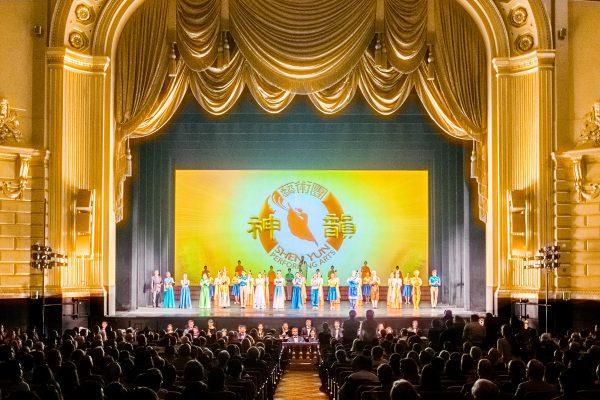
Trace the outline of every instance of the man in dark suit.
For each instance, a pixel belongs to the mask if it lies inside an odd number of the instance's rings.
[[[309,319],[308,318],[305,322],[305,326],[302,328],[301,335],[306,338],[308,338],[312,329],[312,321]]]
[[[295,343],[301,343],[305,342],[305,339],[299,335],[298,329],[297,327],[293,327],[291,331],[291,335],[287,340],[288,342]]]

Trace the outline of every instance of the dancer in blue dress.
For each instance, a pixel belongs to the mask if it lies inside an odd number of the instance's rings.
[[[190,287],[189,288],[190,282],[186,273],[184,273],[181,281],[181,285],[180,298],[179,308],[187,309],[192,308],[191,300]]]
[[[170,272],[166,271],[166,276],[164,280],[164,288],[165,294],[164,292],[163,308],[175,308],[174,287],[174,280],[171,276]]]
[[[348,285],[348,297],[350,304],[351,309],[355,309],[357,301],[359,295],[358,290],[360,283],[360,277],[358,276],[358,272],[354,269],[351,276],[347,281]]]
[[[275,309],[280,309],[280,310],[284,309],[285,297],[284,289],[285,281],[280,270],[279,270],[275,279],[274,280],[274,290],[272,308]]]
[[[412,292],[412,287],[411,282],[410,273],[407,272],[405,277],[403,279],[404,287],[403,285],[402,291],[402,295],[407,305],[411,304]]]
[[[371,276],[370,272],[367,272],[362,280],[362,292],[363,300],[364,304],[367,304],[371,299]]]
[[[301,309],[303,306],[302,297],[302,293],[303,277],[299,271],[293,281],[292,303],[291,306],[292,309]]]
[[[317,310],[319,307],[319,300],[320,295],[319,294],[322,289],[323,279],[318,269],[317,269],[311,280],[311,301],[313,310]]]
[[[240,300],[240,285],[239,276],[235,275],[234,276],[232,280],[232,288],[231,293],[234,298],[234,304],[239,304]]]

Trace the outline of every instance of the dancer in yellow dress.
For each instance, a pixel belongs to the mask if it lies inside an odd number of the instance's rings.
[[[220,305],[220,289],[222,277],[222,271],[218,271],[216,276],[213,280],[211,277],[212,284],[214,285],[213,304],[215,308],[219,307]]]
[[[421,286],[423,285],[423,281],[422,280],[419,276],[420,273],[418,269],[413,272],[413,276],[411,279],[411,283],[413,287],[413,303],[414,309],[419,309],[421,297]]]
[[[395,271],[395,298],[396,304],[395,308],[400,309],[402,309],[403,305],[402,297],[402,293],[403,279],[402,274],[400,270],[396,270],[398,271]]]
[[[246,306],[248,308],[253,308],[254,304],[254,287],[255,283],[251,270],[248,274],[248,298]]]
[[[380,279],[375,270],[372,270],[372,273],[371,278],[369,283],[370,285],[370,298],[373,309],[378,309],[379,293]]]
[[[388,308],[396,308],[394,307],[395,301],[395,272],[393,272],[388,276],[387,285],[387,290],[386,303]]]
[[[265,280],[264,290],[265,294],[265,303],[267,310],[270,306],[270,288],[269,290],[270,284],[270,279],[268,275],[267,271],[263,271],[263,276]]]
[[[306,282],[306,278],[304,275],[300,278],[302,279],[301,287],[302,305],[304,306],[306,303],[307,297]]]
[[[339,277],[338,279],[335,272],[334,272],[329,274],[328,285],[329,286],[327,299],[330,303],[330,310],[335,310],[333,309],[339,308],[339,301],[340,297],[339,292]]]
[[[230,295],[229,291],[230,285],[230,279],[227,274],[227,270],[223,269],[220,280],[219,293],[219,307],[226,308],[230,307]]]

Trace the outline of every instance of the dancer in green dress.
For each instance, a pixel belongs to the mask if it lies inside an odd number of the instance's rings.
[[[200,309],[211,309],[210,292],[210,279],[205,271],[202,276],[200,283],[200,287],[199,306]]]

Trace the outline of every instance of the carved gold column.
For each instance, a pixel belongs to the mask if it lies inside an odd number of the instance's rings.
[[[69,267],[53,270],[49,276],[49,288],[59,289],[63,296],[100,296],[104,294],[108,259],[105,252],[105,245],[109,237],[109,229],[106,219],[110,202],[106,200],[106,177],[110,175],[110,141],[106,140],[110,133],[108,120],[109,116],[109,78],[107,73],[109,62],[107,57],[89,56],[66,48],[49,48],[46,55],[47,65],[47,117],[47,147],[50,151],[49,170],[49,199],[47,208],[49,219],[49,243],[54,249],[67,255],[69,262]],[[74,257],[74,203],[78,189],[94,189],[102,195],[97,198],[94,208],[95,217],[93,250],[91,257],[79,258]]]
[[[519,191],[524,195],[530,210],[526,218],[528,245],[524,255],[533,255],[539,247],[554,241],[553,233],[552,168],[551,156],[555,140],[553,93],[553,53],[532,52],[521,56],[493,60],[495,76],[492,83],[492,118],[488,149],[489,165],[488,181],[490,190],[488,200],[490,215],[487,226],[487,273],[486,277],[488,310],[497,309],[499,299],[528,297],[537,298],[541,284],[539,271],[525,270],[521,257],[511,258],[510,239],[510,216],[508,204],[509,194],[514,191]]]

